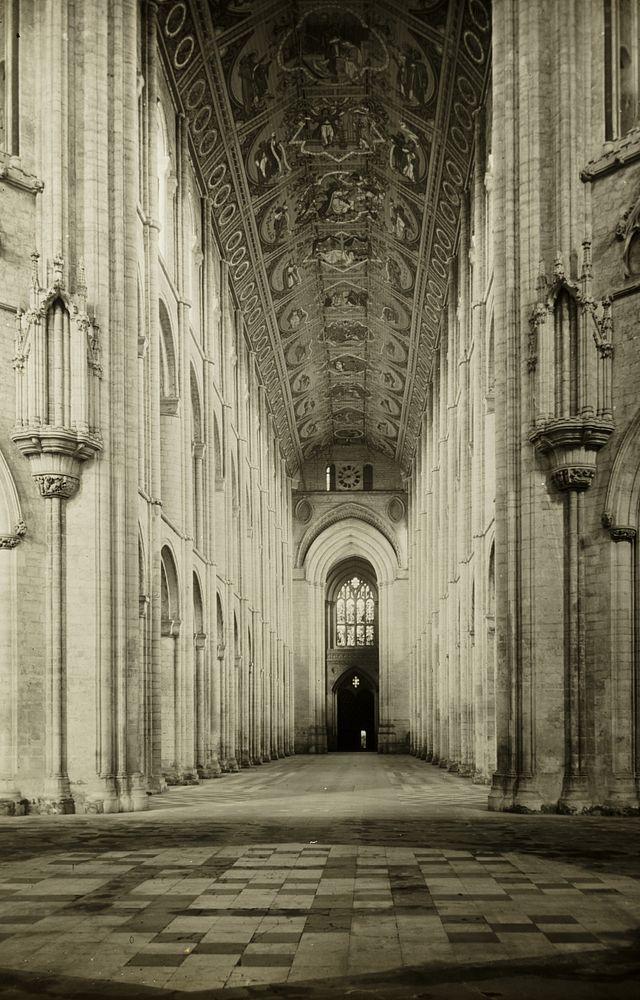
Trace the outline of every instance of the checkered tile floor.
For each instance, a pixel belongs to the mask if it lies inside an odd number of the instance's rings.
[[[253,774],[234,775],[200,788],[180,789],[154,801],[154,812],[136,817],[66,818],[58,821],[14,820],[7,828],[13,836],[41,831],[44,851],[0,864],[0,967],[31,975],[44,974],[187,991],[276,983],[311,982],[393,972],[404,967],[440,967],[559,958],[573,952],[600,953],[630,944],[640,918],[640,880],[632,875],[557,860],[557,850],[507,850],[498,841],[511,838],[521,817],[497,818],[479,811],[487,791],[409,759],[391,764],[372,757],[347,766],[344,756],[315,765],[298,760],[278,762],[260,773],[261,796],[254,810],[279,817],[283,835],[271,841],[230,843],[228,830],[248,828]],[[366,843],[356,833],[349,843],[310,837],[287,843],[284,816],[309,813],[308,830],[324,816],[350,812],[375,836],[374,811],[385,781],[384,808],[395,815],[395,837],[382,843]],[[522,821],[565,837],[573,835],[562,818],[547,829],[530,817]],[[233,819],[225,836],[205,831],[222,815]],[[65,836],[79,828],[84,847],[62,850]],[[190,839],[191,809],[204,823]],[[429,807],[420,826],[414,819],[426,801]],[[438,826],[432,818],[444,815],[448,826]],[[460,847],[461,831],[466,839],[477,846]],[[568,820],[578,838],[583,826]],[[442,841],[453,830],[455,847]]]

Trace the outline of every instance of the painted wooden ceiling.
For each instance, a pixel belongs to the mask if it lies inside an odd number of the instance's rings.
[[[198,0],[161,5],[158,18],[167,60],[189,125],[193,154],[211,202],[213,220],[291,472],[305,459],[334,444],[366,444],[408,467],[415,448],[446,290],[448,262],[455,246],[462,192],[471,166],[475,111],[483,98],[490,45],[490,13],[480,0]]]

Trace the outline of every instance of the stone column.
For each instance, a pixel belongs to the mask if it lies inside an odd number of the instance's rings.
[[[222,680],[224,671],[225,645],[224,641],[219,641],[216,647],[216,658],[211,679],[211,729],[210,740],[211,744],[210,755],[210,768],[213,777],[221,777],[224,769],[220,756],[222,751],[221,746],[222,739],[221,716],[221,700]]]
[[[13,655],[14,631],[16,624],[17,610],[15,603],[17,566],[15,550],[26,531],[24,523],[20,521],[12,534],[0,534],[0,815],[21,815],[23,811],[20,792],[16,783],[17,759],[16,707],[17,691],[16,663]]]
[[[45,735],[45,755],[44,810],[50,813],[73,813],[74,807],[67,770],[66,655],[66,598],[65,519],[65,503],[77,490],[79,484],[75,477],[63,474],[53,475],[34,476],[42,497],[47,501],[46,538],[48,555],[45,586],[47,595],[46,612]]]
[[[639,793],[634,764],[634,742],[638,740],[638,734],[634,732],[635,703],[638,697],[635,656],[635,617],[637,594],[637,569],[636,560],[637,532],[635,528],[610,525],[609,530],[614,545],[611,555],[611,612],[612,616],[611,631],[610,679],[611,697],[610,771],[607,782],[608,790],[606,805],[617,811],[639,808]]]
[[[195,683],[194,687],[195,703],[195,766],[198,778],[204,778],[209,777],[207,763],[207,744],[208,718],[206,692],[206,633],[194,633],[194,667]]]

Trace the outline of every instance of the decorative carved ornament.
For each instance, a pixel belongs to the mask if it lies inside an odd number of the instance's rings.
[[[619,542],[623,541],[630,542],[634,542],[637,536],[637,529],[632,526],[617,525],[612,513],[606,511],[602,516],[602,524],[609,532],[611,539],[615,542]]]
[[[551,483],[561,491],[583,491],[589,488],[595,475],[597,453],[608,441],[613,431],[612,380],[611,369],[613,354],[612,299],[607,295],[598,304],[592,296],[592,269],[590,240],[583,242],[582,270],[578,283],[568,280],[560,255],[555,259],[553,281],[548,280],[542,267],[537,284],[538,300],[530,317],[528,367],[530,379],[533,426],[529,439],[538,451],[549,459]],[[590,341],[597,358],[588,355]]]
[[[18,545],[26,533],[26,525],[22,520],[16,525],[13,533],[0,535],[0,549],[13,549]]]
[[[41,497],[46,498],[51,498],[55,497],[68,498],[74,495],[77,491],[79,484],[78,478],[65,475],[41,474],[35,474],[33,478],[38,487]]]
[[[551,475],[552,480],[557,489],[561,491],[583,491],[589,488],[595,476],[595,466],[582,467],[573,466],[566,468],[554,470]]]
[[[102,375],[98,328],[87,312],[87,292],[82,265],[78,267],[76,292],[72,295],[66,291],[63,259],[57,256],[52,263],[52,281],[46,289],[41,286],[39,276],[39,253],[35,251],[31,254],[32,268],[29,309],[17,311],[15,350],[13,365],[16,375],[16,424],[11,438],[29,462],[42,497],[71,497],[77,490],[81,464],[102,449],[98,428],[100,379]]]
[[[632,271],[631,252],[633,245],[640,235],[640,193],[634,204],[628,208],[619,221],[616,227],[615,236],[617,240],[623,242],[623,248],[622,257],[624,268],[624,276],[626,279],[639,273],[636,269]]]

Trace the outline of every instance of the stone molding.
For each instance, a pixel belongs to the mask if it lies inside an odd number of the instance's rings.
[[[318,519],[305,533],[299,544],[296,562],[297,567],[303,566],[307,554],[312,544],[319,535],[329,527],[348,518],[354,518],[365,522],[374,527],[383,535],[393,548],[398,564],[401,560],[399,545],[394,533],[380,516],[360,504],[352,502],[341,503]]]

